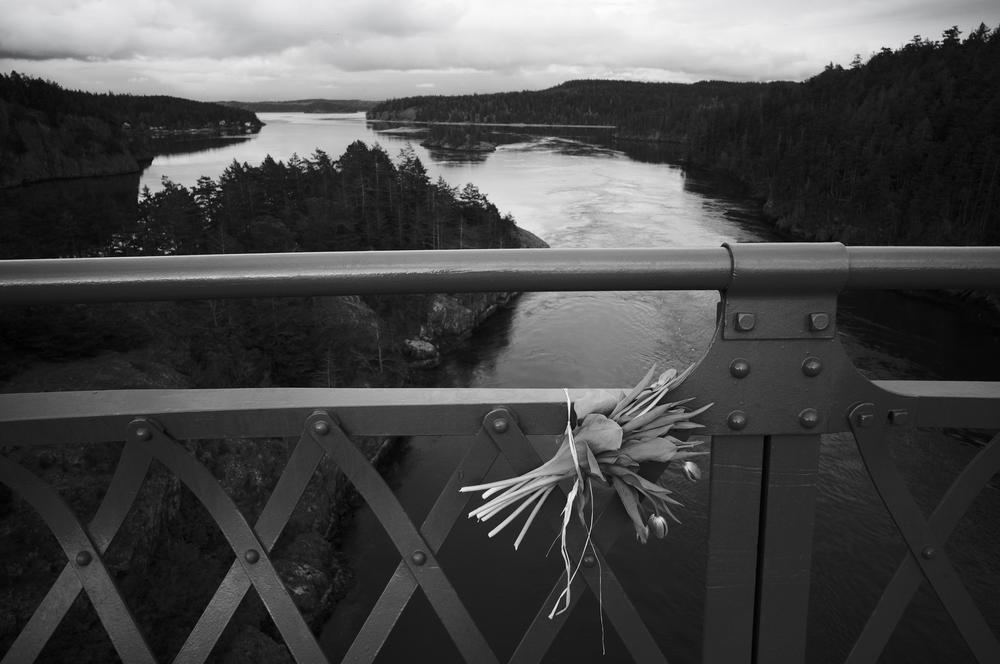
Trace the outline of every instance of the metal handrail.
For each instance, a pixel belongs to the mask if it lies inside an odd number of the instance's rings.
[[[739,281],[730,246],[704,248],[610,249],[511,249],[250,254],[15,260],[0,261],[0,304],[119,301],[436,292],[665,290],[725,290]],[[756,257],[754,273],[761,286],[788,292],[852,289],[1000,288],[1000,247],[846,247],[838,243],[763,243],[739,246],[742,255]],[[817,273],[813,257],[830,255],[843,264],[843,274]],[[814,279],[802,279],[813,272]]]

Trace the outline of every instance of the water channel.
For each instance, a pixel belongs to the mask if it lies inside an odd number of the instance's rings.
[[[406,136],[377,133],[358,115],[260,114],[267,125],[258,137],[201,151],[158,157],[142,176],[142,184],[156,189],[162,176],[189,186],[201,175],[216,177],[233,159],[257,164],[266,153],[283,160],[294,152],[307,157],[317,146],[335,158],[352,140],[377,141],[392,155],[411,145],[435,179],[440,175],[454,187],[471,181],[503,211],[555,247],[678,247],[779,240],[756,218],[757,206],[726,181],[663,161],[631,159],[625,152],[571,138],[514,137],[493,153],[473,155],[426,150]],[[631,292],[627,293],[535,293],[523,295],[511,309],[492,318],[462,347],[420,380],[428,385],[463,387],[574,387],[630,385],[653,363],[681,368],[698,358],[712,338],[717,292]],[[905,549],[875,494],[851,439],[842,435],[823,439],[814,553],[807,662],[842,662]],[[1000,379],[1000,340],[973,312],[889,293],[847,294],[840,299],[839,335],[856,365],[871,378]],[[695,485],[669,470],[664,479],[686,505],[669,538],[642,546],[624,537],[610,554],[611,563],[670,662],[699,661],[707,532],[707,479]],[[558,555],[545,556],[551,540],[537,533],[514,556],[507,537],[488,541],[484,530],[462,519],[439,556],[471,611],[502,658],[507,657],[559,573]],[[399,559],[376,521],[363,509],[346,547],[358,581],[323,632],[323,644],[334,661],[344,653]],[[992,599],[999,580],[1000,486],[995,478],[953,534],[947,550],[991,625],[1000,625],[1000,609]],[[929,511],[981,442],[973,435],[923,431],[893,442],[893,453],[922,508]],[[886,662],[966,661],[971,657],[934,595],[924,587],[911,605],[883,656]],[[454,440],[414,439],[399,456],[391,481],[415,523],[420,523],[463,450]],[[458,656],[419,590],[379,661],[412,661],[415,638],[423,661],[451,661]],[[551,661],[623,661],[627,657],[609,624],[603,659],[596,599],[587,596],[552,649]],[[510,469],[494,468],[498,478]]]

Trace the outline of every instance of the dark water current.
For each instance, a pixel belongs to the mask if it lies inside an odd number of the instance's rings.
[[[434,178],[443,177],[454,187],[472,181],[502,210],[555,247],[676,247],[777,240],[757,218],[757,206],[729,183],[705,174],[687,171],[645,148],[634,160],[625,151],[592,145],[579,137],[506,136],[497,152],[476,156],[423,149],[412,136],[377,134],[357,115],[260,114],[268,126],[252,140],[173,148],[173,154],[156,158],[139,183],[156,189],[163,175],[189,186],[201,175],[216,177],[233,160],[257,163],[268,153],[277,159],[310,154],[317,146],[335,158],[352,140],[378,141],[392,155],[411,144]],[[427,385],[465,387],[583,387],[633,384],[653,362],[681,368],[700,357],[712,337],[717,292],[617,293],[535,293],[522,296],[513,308],[492,318],[438,368],[421,378]],[[827,435],[822,441],[807,662],[842,662],[904,552],[903,546],[869,481],[851,438]],[[839,335],[856,365],[871,378],[1000,379],[1000,339],[972,313],[891,293],[846,294],[840,299]],[[664,480],[684,501],[683,524],[672,529],[669,537],[642,546],[624,537],[608,555],[612,565],[670,662],[699,662],[707,533],[707,478],[694,486],[669,469]],[[560,571],[557,554],[545,555],[551,541],[536,532],[514,556],[507,536],[488,541],[484,529],[461,518],[438,557],[502,660],[509,655]],[[333,662],[343,655],[400,560],[371,513],[362,510],[346,545],[358,582],[324,629],[322,640]],[[947,550],[971,594],[995,629],[1000,625],[1000,604],[994,598],[1000,579],[1000,483],[995,477],[951,536]],[[952,432],[923,431],[892,443],[892,451],[921,508],[929,513],[957,473],[979,448],[977,438]],[[937,599],[924,587],[913,601],[883,656],[886,662],[965,662],[971,657]],[[401,454],[390,480],[415,523],[420,524],[463,451],[450,439],[412,439]],[[453,661],[459,657],[419,589],[378,661]],[[627,661],[613,627],[607,623],[607,655],[602,657],[597,601],[587,595],[552,648],[550,661]],[[491,472],[499,479],[511,471],[500,466]]]

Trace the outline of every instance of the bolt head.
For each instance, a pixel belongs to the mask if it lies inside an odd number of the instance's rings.
[[[135,431],[136,438],[142,441],[149,441],[152,437],[152,432],[148,427],[142,426],[143,427],[138,427]]]
[[[727,417],[727,426],[731,429],[739,431],[747,427],[748,419],[745,413],[739,410],[733,410]]]
[[[824,331],[830,326],[830,318],[828,314],[824,312],[817,312],[809,314],[809,328],[813,331]]]
[[[751,313],[742,312],[736,314],[735,323],[735,330],[744,332],[753,330],[756,323],[755,314]]]
[[[921,555],[924,559],[929,560],[933,559],[936,555],[936,551],[934,547],[928,546],[921,551]]]
[[[813,408],[806,408],[799,413],[798,418],[800,425],[804,428],[809,429],[813,429],[819,424],[820,418],[817,410]]]
[[[313,423],[313,430],[316,434],[321,435],[325,435],[330,432],[330,428],[329,423],[324,420],[319,420]]]
[[[255,549],[248,549],[245,553],[244,557],[246,561],[251,564],[254,564],[258,562],[260,558],[259,552]]]
[[[904,409],[894,409],[889,411],[889,416],[890,422],[894,425],[906,425],[909,421],[909,413]]]
[[[420,566],[424,565],[427,560],[426,554],[422,551],[419,550],[414,552],[411,556],[411,560],[415,565]]]
[[[751,368],[750,364],[745,358],[736,358],[731,362],[729,369],[731,375],[736,378],[741,379],[749,375]]]
[[[75,559],[77,566],[82,567],[89,565],[92,560],[92,554],[86,550],[82,550],[76,554]]]
[[[493,430],[498,433],[503,433],[507,431],[509,425],[507,419],[503,418],[499,418],[494,420],[492,426]]]
[[[820,374],[823,368],[821,362],[818,358],[810,356],[805,359],[802,364],[802,371],[805,376],[810,377],[814,377]]]
[[[868,427],[872,426],[875,422],[875,417],[873,413],[869,412],[863,412],[858,415],[858,425],[861,427]]]
[[[587,553],[583,558],[583,566],[589,568],[593,568],[596,564],[596,557],[592,554]]]

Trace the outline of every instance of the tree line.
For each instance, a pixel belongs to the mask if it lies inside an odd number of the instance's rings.
[[[0,74],[0,99],[23,112],[33,111],[50,125],[57,126],[63,118],[70,116],[91,117],[120,127],[127,122],[134,129],[157,127],[172,129],[185,129],[217,124],[221,121],[236,126],[248,123],[258,131],[262,124],[252,111],[209,102],[202,102],[162,95],[153,96],[109,93],[92,93],[66,89],[53,82],[20,74],[13,70],[10,74]]]
[[[370,118],[432,121],[612,124],[618,140],[667,141],[678,143],[680,158],[689,164],[725,172],[743,181],[780,228],[801,237],[861,244],[1000,244],[1000,29],[981,25],[964,37],[956,26],[944,31],[939,41],[916,36],[899,49],[884,48],[865,60],[859,55],[846,67],[832,64],[805,82],[737,83],[714,81],[686,84],[615,81],[571,81],[547,90],[451,97],[413,97],[389,100],[371,109]]]
[[[515,221],[508,215],[503,215],[472,183],[458,190],[440,178],[433,183],[413,149],[404,149],[395,163],[382,148],[355,141],[336,161],[320,149],[306,159],[294,154],[286,163],[267,156],[260,165],[233,162],[217,180],[203,176],[192,189],[165,180],[163,189],[152,194],[147,188],[141,193],[136,227],[109,239],[106,252],[125,254],[173,254],[429,249],[520,246]]]

